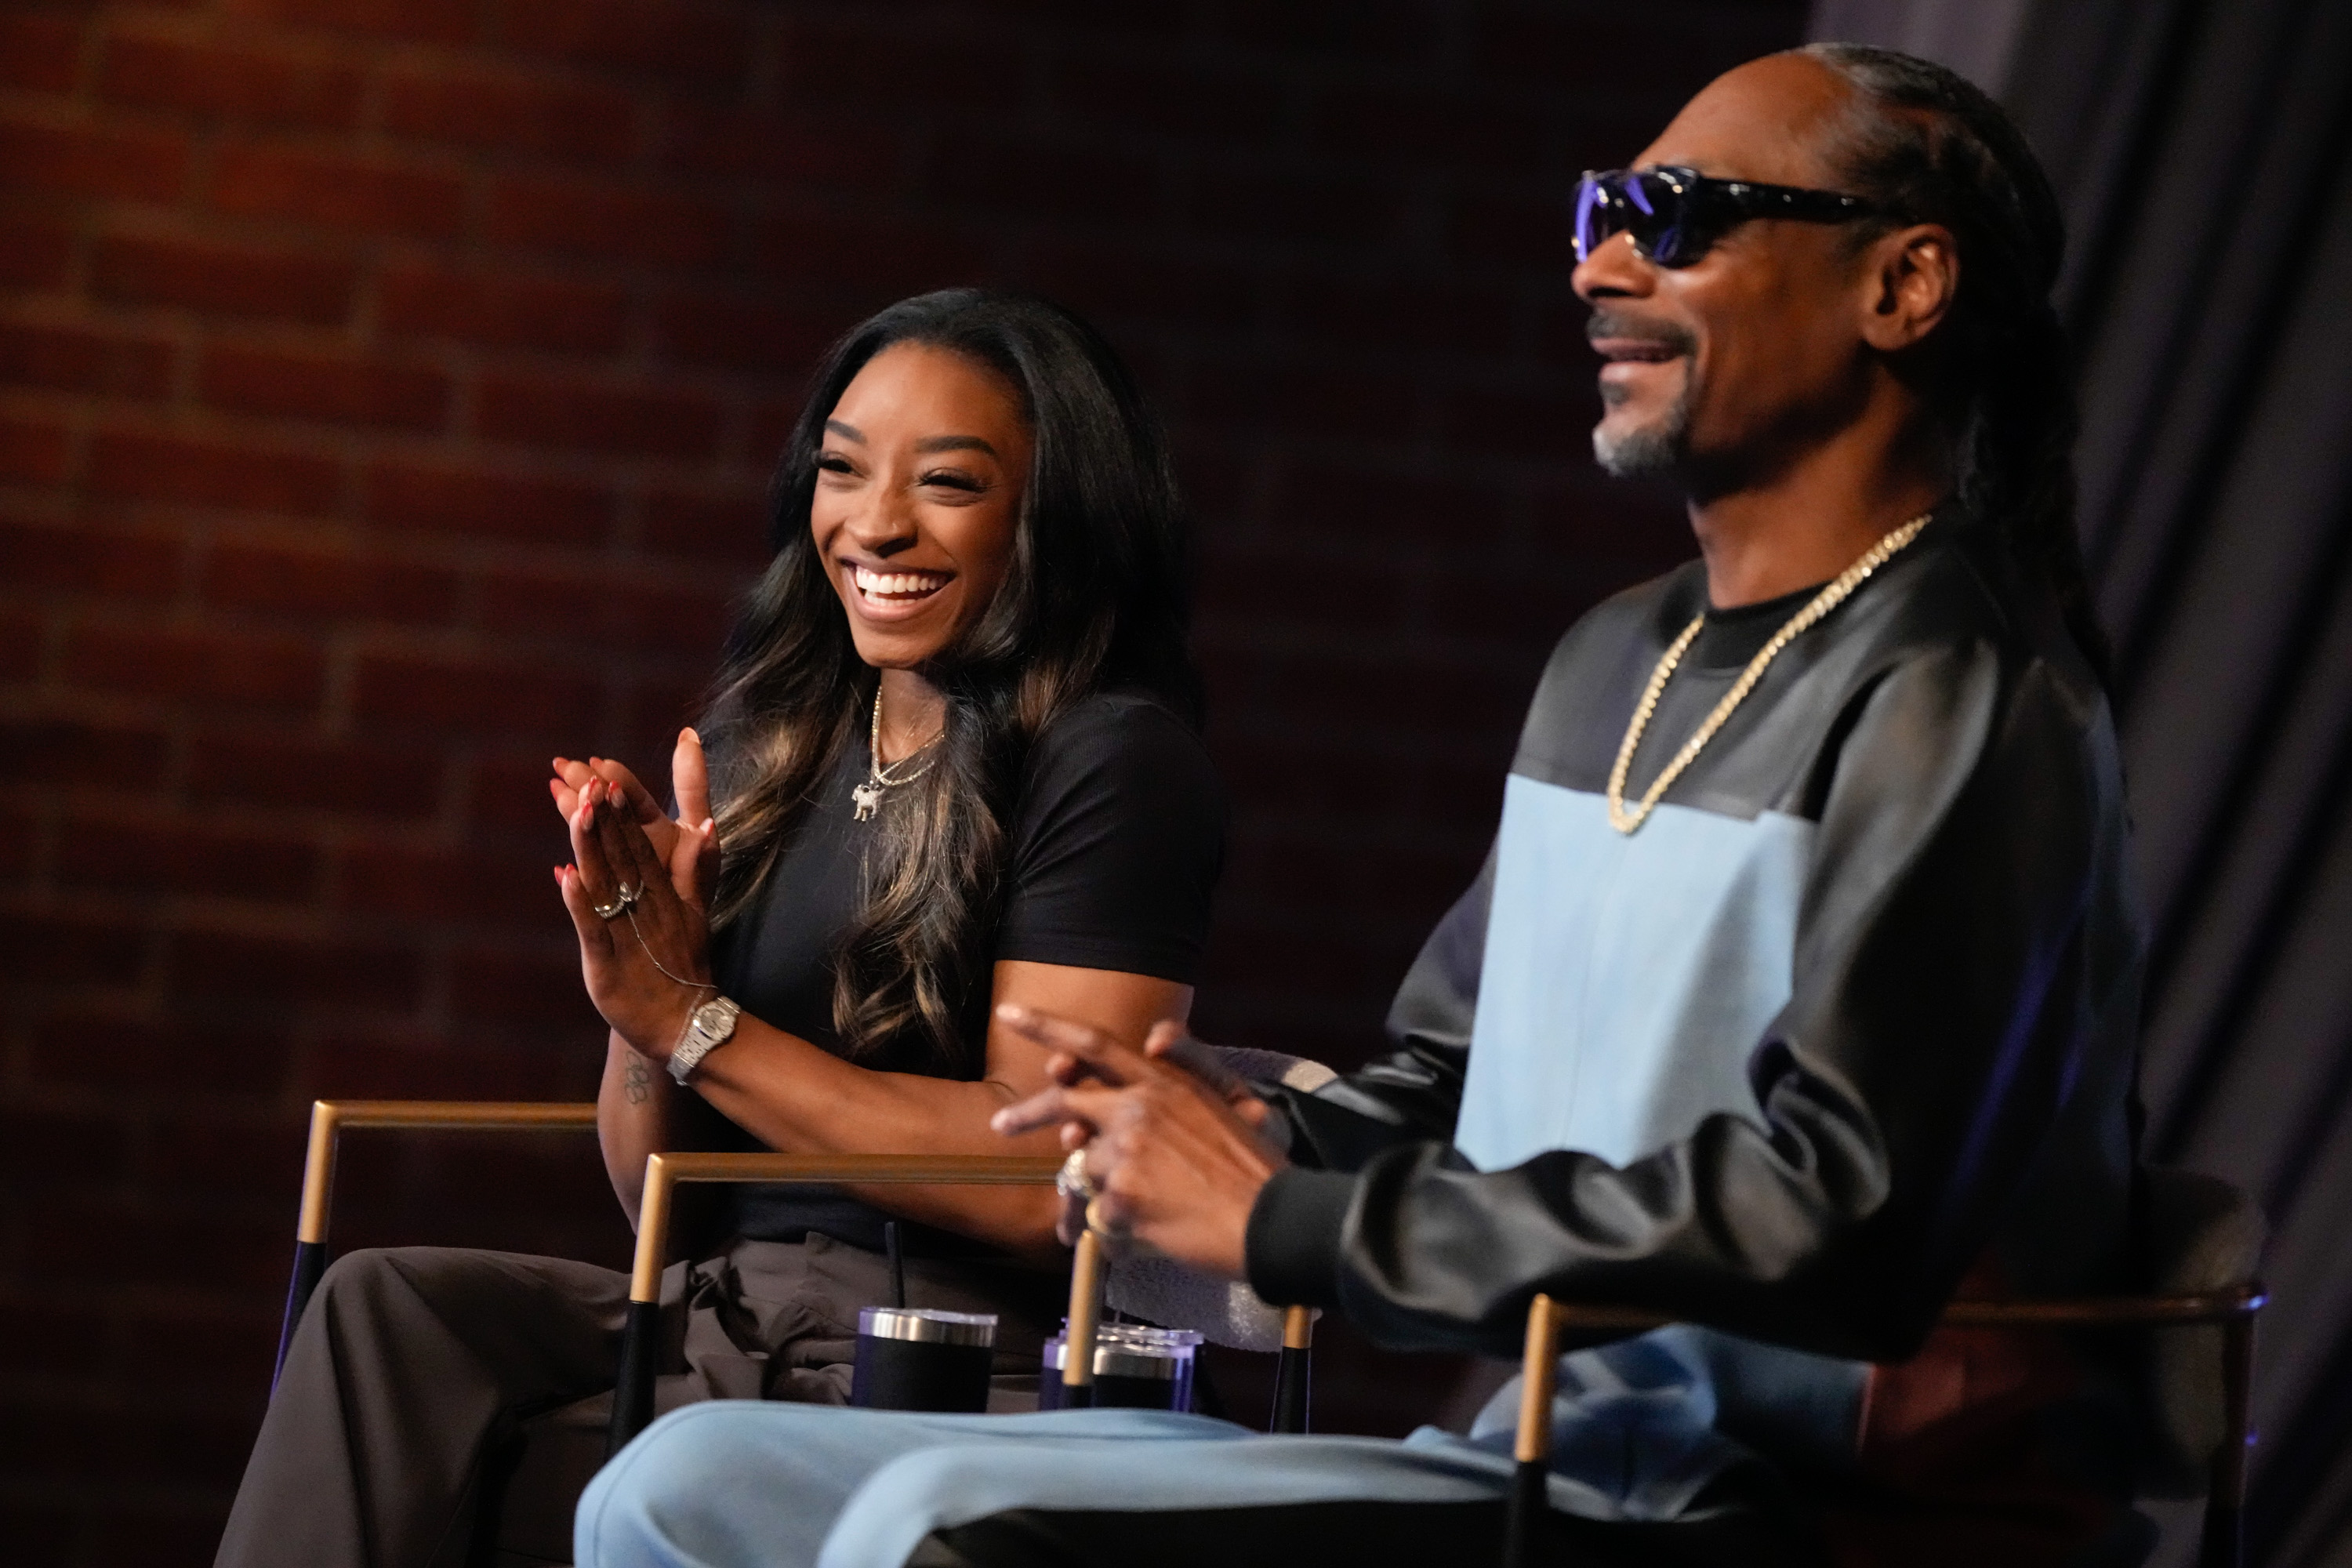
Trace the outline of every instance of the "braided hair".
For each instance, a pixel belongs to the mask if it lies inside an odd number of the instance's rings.
[[[2078,424],[2070,347],[2050,296],[2063,256],[2063,224],[2056,195],[2021,132],[1989,95],[1948,68],[1896,51],[1845,43],[1819,43],[1802,49],[1853,88],[1858,102],[1832,153],[1844,189],[1871,202],[1881,215],[1857,231],[1857,245],[1904,224],[1939,223],[1954,234],[1963,267],[1951,313],[1933,338],[1942,357],[1937,383],[1955,439],[1958,498],[1970,511],[2003,528],[2014,559],[2053,590],[2069,633],[2104,684],[2109,677],[2109,647],[2087,580],[2075,524],[2075,480],[2071,453]]]

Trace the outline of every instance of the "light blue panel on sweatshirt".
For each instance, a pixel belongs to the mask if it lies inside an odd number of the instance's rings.
[[[1815,828],[1809,821],[1771,812],[1748,820],[1663,804],[1632,837],[1610,826],[1604,797],[1514,774],[1508,778],[1465,1089],[1454,1142],[1481,1170],[1507,1169],[1549,1150],[1587,1151],[1620,1167],[1687,1135],[1706,1114],[1730,1110],[1762,1122],[1745,1069],[1763,1031],[1790,997],[1798,914]]]

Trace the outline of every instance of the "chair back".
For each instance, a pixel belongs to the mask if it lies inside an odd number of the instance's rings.
[[[1159,1256],[1133,1255],[1113,1260],[1108,1271],[1107,1301],[1112,1308],[1154,1323],[1198,1331],[1213,1342],[1262,1353],[1278,1353],[1285,1346],[1285,1309],[1263,1301],[1245,1283],[1208,1276]],[[1212,1047],[1222,1066],[1239,1078],[1309,1093],[1338,1077],[1326,1064],[1278,1052],[1243,1047]]]
[[[2149,1497],[2205,1497],[2207,1504],[2196,1561],[2200,1568],[2239,1568],[2242,1562],[2242,1524],[2254,1319],[2265,1300],[2255,1276],[2265,1231],[2260,1210],[2244,1193],[2220,1178],[2184,1170],[2145,1166],[2135,1252],[2145,1295],[2117,1298],[1953,1301],[1941,1321],[1955,1327],[2139,1328],[2145,1331],[2143,1401],[2153,1427],[2143,1456],[2139,1491]],[[1549,1378],[1556,1363],[1558,1329],[1563,1321],[1633,1331],[1663,1321],[1642,1311],[1564,1306],[1539,1293],[1531,1304],[1522,1374],[1528,1393],[1523,1396],[1503,1556],[1504,1568],[1529,1568],[1538,1525],[1547,1508],[1544,1489],[1549,1436]]]
[[[2254,1279],[2267,1233],[2263,1216],[2250,1196],[2231,1183],[2206,1173],[2179,1168],[2146,1166],[2137,1242],[2143,1283],[2152,1295],[2188,1296],[2241,1286]],[[2175,1498],[2200,1496],[2208,1490],[2215,1452],[2230,1436],[2229,1358],[2224,1346],[2225,1326],[2214,1324],[2162,1329],[2148,1334],[2143,1395],[2153,1427],[2140,1485],[2145,1495]]]
[[[1303,1093],[1312,1093],[1339,1078],[1337,1071],[1322,1062],[1274,1051],[1247,1047],[1213,1047],[1217,1057],[1226,1068],[1244,1079],[1283,1087]]]

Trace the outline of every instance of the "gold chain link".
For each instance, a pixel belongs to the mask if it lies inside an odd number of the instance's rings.
[[[1613,829],[1629,837],[1642,826],[1669,788],[1691,764],[1759,682],[1767,668],[1790,642],[1822,619],[1891,557],[1915,540],[1933,514],[1922,514],[1886,534],[1785,623],[1747,666],[1742,674],[1632,809],[1625,807],[1624,793],[1631,763],[1666,685],[1704,624],[1704,614],[1693,620],[1663,654],[1637,705],[1612,769],[1605,790],[1609,818]]]

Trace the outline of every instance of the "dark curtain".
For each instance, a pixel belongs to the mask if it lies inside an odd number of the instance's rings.
[[[2080,351],[2084,421],[2080,453],[2084,542],[2118,653],[2116,687],[2153,944],[2143,1073],[2150,1157],[2228,1175],[2258,1195],[2273,1224],[2255,1410],[2260,1432],[2249,1514],[2252,1561],[2279,1568],[2352,1562],[2352,5],[2343,0],[2032,0],[1992,81],[2046,160],[2069,209],[2073,246],[2061,295]],[[1887,43],[1928,37],[1968,0],[1841,1],[1817,8],[1815,28]]]

